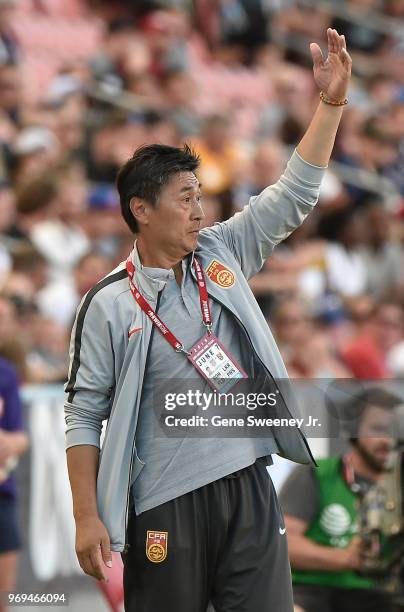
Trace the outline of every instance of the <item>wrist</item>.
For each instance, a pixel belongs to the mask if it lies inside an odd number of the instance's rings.
[[[335,559],[339,571],[354,570],[354,564],[352,558],[352,554],[349,548],[345,548],[343,549],[337,548],[333,554],[335,554]]]
[[[82,509],[74,510],[73,515],[76,522],[76,523],[84,520],[88,520],[90,519],[94,520],[98,520],[99,517],[97,509],[95,508],[91,510],[87,508],[86,509]]]
[[[319,92],[320,100],[325,104],[338,107],[340,106],[344,106],[348,103],[348,99],[345,97],[342,98],[337,100],[337,99],[330,98],[325,92],[321,91]]]

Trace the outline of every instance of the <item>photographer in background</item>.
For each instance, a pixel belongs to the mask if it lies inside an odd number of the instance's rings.
[[[370,556],[365,543],[358,533],[358,502],[374,483],[379,482],[390,468],[394,442],[391,436],[391,422],[393,410],[399,402],[395,396],[381,389],[374,388],[363,391],[351,406],[354,414],[358,414],[357,438],[351,438],[352,448],[341,457],[333,456],[317,460],[319,466],[316,470],[302,465],[294,470],[285,483],[280,494],[281,503],[284,511],[292,573],[294,602],[308,612],[389,612],[393,609],[389,595],[380,590],[373,579],[363,574]]]

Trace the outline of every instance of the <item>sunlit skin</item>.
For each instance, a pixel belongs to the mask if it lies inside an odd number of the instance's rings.
[[[181,260],[196,248],[199,234],[204,216],[202,205],[201,185],[193,172],[180,172],[173,175],[168,182],[162,189],[156,207],[142,198],[133,197],[131,201],[131,210],[138,224],[139,230],[137,246],[141,261],[144,266],[168,269],[174,269],[178,283],[182,278]]]

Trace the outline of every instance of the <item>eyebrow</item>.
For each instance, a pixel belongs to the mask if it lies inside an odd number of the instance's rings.
[[[193,187],[189,186],[185,186],[181,188],[180,193],[180,194],[185,193],[191,191],[193,191]],[[198,190],[201,191],[202,185],[201,183],[198,183]]]

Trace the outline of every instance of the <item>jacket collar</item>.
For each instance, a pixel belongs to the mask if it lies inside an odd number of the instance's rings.
[[[163,279],[157,279],[152,277],[144,271],[145,269],[141,263],[137,247],[137,241],[135,241],[133,249],[129,257],[132,261],[135,267],[135,282],[141,293],[145,296],[155,300],[159,292],[164,289],[167,281]],[[192,252],[189,264],[191,267],[191,272],[194,278],[196,279],[195,273],[192,265],[195,253]]]
[[[135,266],[135,283],[144,297],[156,301],[159,293],[166,286],[166,281],[152,278],[143,271],[143,267],[141,263],[137,247],[136,240],[130,256]],[[224,305],[237,317],[233,302],[225,290],[221,290],[208,278],[206,278],[207,286],[209,295]],[[201,261],[203,267],[206,269],[209,260],[209,256],[198,248],[196,253],[191,251],[189,260],[190,272],[195,282],[197,282],[196,275],[193,265],[193,261],[196,254]]]
[[[143,270],[143,266],[142,266],[137,248],[137,241],[135,241],[133,249],[129,257],[132,261],[135,267],[135,282],[138,288],[143,295],[151,299],[157,299],[158,292],[165,288],[166,283],[164,280],[154,279],[147,275]]]
[[[153,278],[143,270],[147,270],[141,263],[137,247],[137,242],[135,241],[133,249],[129,257],[131,258],[135,266],[135,281],[142,294],[156,300],[158,292],[165,288],[166,282],[165,280]],[[193,265],[195,255],[197,255],[201,262],[203,267],[206,268],[209,261],[209,256],[198,248],[197,251],[192,251],[188,260],[188,264],[193,279],[197,282],[196,274]],[[228,303],[226,292],[221,291],[211,282],[209,278],[206,278],[209,294],[218,299],[219,301],[224,302],[227,307],[234,312],[231,302]],[[187,258],[182,261],[185,262]]]

